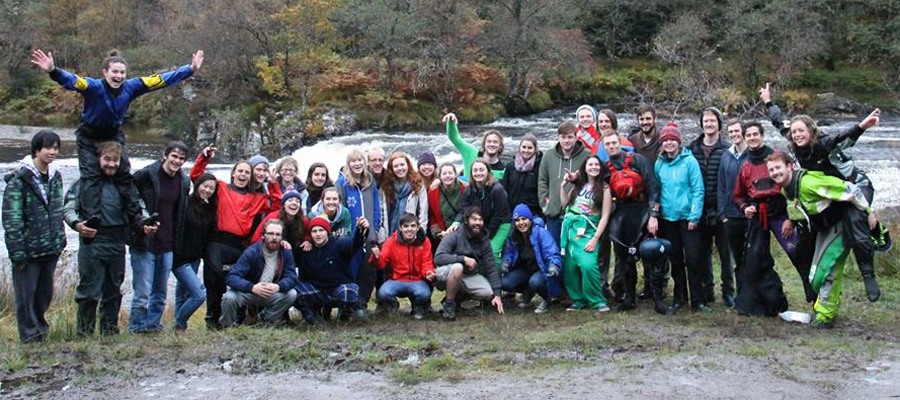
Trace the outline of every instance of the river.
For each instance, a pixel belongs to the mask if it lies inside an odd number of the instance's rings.
[[[292,154],[300,163],[300,176],[305,179],[307,167],[314,162],[324,162],[329,168],[331,178],[335,179],[339,169],[344,163],[347,150],[355,145],[364,149],[379,145],[388,153],[401,149],[414,157],[425,151],[432,151],[439,162],[461,163],[461,158],[444,134],[442,125],[436,124],[433,128],[396,131],[364,130],[299,149]],[[848,151],[860,167],[868,173],[876,188],[874,207],[879,208],[900,206],[900,118],[886,118],[879,126],[868,130],[853,149]],[[551,149],[556,139],[556,128],[561,121],[573,117],[574,108],[549,111],[523,118],[502,118],[492,123],[483,125],[460,124],[460,132],[469,142],[476,143],[482,131],[496,128],[506,137],[504,160],[511,160],[520,138],[528,132],[538,136],[540,150]],[[35,130],[0,125],[0,175],[4,176],[13,170],[19,161],[30,152],[28,139]],[[167,140],[140,133],[130,135],[127,149],[134,169],[140,168],[160,157]],[[64,141],[59,159],[55,162],[61,169],[66,190],[78,176],[77,161],[74,155],[73,129],[60,129]],[[700,133],[699,116],[689,115],[673,119],[682,129],[686,144]],[[773,126],[766,121],[764,125],[769,143],[777,148],[787,149],[787,141],[776,133]],[[822,129],[826,132],[838,132],[847,129],[859,120],[837,120]],[[627,132],[635,125],[634,114],[618,114],[619,132]],[[208,169],[222,179],[227,179],[231,164],[212,164]],[[5,246],[0,246],[0,284],[9,262]],[[77,235],[67,228],[69,240],[67,251],[77,250]],[[69,261],[60,268],[74,272],[74,261]],[[189,170],[195,155],[191,155],[184,169]],[[0,194],[5,188],[5,181],[0,180]],[[669,121],[661,118],[660,125]]]

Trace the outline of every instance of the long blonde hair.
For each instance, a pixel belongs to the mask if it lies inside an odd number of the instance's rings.
[[[351,160],[358,158],[363,160],[364,163],[367,162],[367,158],[360,148],[353,148],[348,152],[343,170],[344,178],[348,185],[353,186],[359,186],[366,189],[372,182],[369,174],[365,165],[359,180],[354,176],[350,164]]]

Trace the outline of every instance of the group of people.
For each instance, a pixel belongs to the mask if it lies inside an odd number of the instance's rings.
[[[568,303],[567,311],[622,312],[634,309],[638,299],[649,299],[659,314],[675,314],[684,307],[707,313],[716,298],[711,246],[716,245],[721,263],[721,298],[725,305],[747,315],[775,316],[788,306],[768,245],[773,232],[801,277],[808,301],[815,300],[816,326],[830,327],[839,309],[843,264],[852,249],[872,302],[881,295],[874,275],[873,252],[887,240],[870,207],[874,191],[870,179],[842,152],[879,121],[878,109],[844,135],[825,135],[808,116],[795,116],[786,127],[767,87],[760,90],[773,123],[791,143],[791,155],[767,146],[761,123],[727,119],[713,106],[701,112],[701,136],[683,145],[681,128],[672,123],[659,127],[655,108],[644,104],[636,110],[637,127],[626,136],[619,134],[616,113],[584,105],[576,110],[575,119],[559,123],[557,144],[542,151],[534,134],[522,136],[512,161],[503,162],[505,136],[497,130],[485,131],[478,146],[462,140],[454,113],[443,117],[448,137],[461,154],[464,165],[438,164],[433,154],[385,153],[382,148],[350,149],[339,172],[314,162],[302,182],[297,160],[286,156],[273,164],[261,154],[235,163],[226,182],[205,171],[217,150],[213,144],[202,149],[188,174],[181,169],[190,151],[182,142],[170,142],[159,160],[131,174],[121,126],[130,101],[141,94],[175,84],[197,71],[203,63],[202,50],[193,55],[191,64],[161,75],[126,80],[126,61],[113,53],[102,64],[103,79],[82,78],[54,66],[52,55],[36,49],[31,61],[64,87],[81,93],[86,104],[76,136],[81,177],[63,197],[62,177],[52,164],[59,151],[60,137],[48,130],[32,137],[31,156],[7,180],[3,203],[3,224],[13,272],[20,340],[41,341],[49,330],[44,316],[53,294],[53,271],[66,242],[63,223],[79,233],[78,333],[93,335],[99,318],[100,334],[117,334],[127,245],[131,259],[134,292],[127,330],[133,333],[161,331],[170,272],[177,278],[173,328],[183,331],[194,312],[205,302],[207,327],[218,330],[254,320],[276,326],[290,320],[291,306],[312,325],[331,319],[365,318],[373,293],[377,310],[398,311],[401,298],[409,299],[412,317],[422,319],[432,308],[433,290],[443,291],[440,314],[454,320],[461,303],[470,299],[503,314],[505,293],[524,309],[539,297],[534,313],[547,313],[555,302]],[[674,285],[671,304],[666,301],[670,264]],[[637,262],[643,263],[643,288],[638,292]],[[615,254],[614,277],[609,276],[611,254]]]

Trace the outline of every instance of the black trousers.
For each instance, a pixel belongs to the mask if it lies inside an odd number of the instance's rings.
[[[82,183],[80,194],[81,214],[88,217],[100,215],[101,192],[103,183],[97,151],[97,144],[106,141],[115,141],[123,146],[119,167],[113,179],[119,192],[126,200],[126,214],[129,220],[133,220],[135,216],[141,214],[140,200],[136,192],[132,188],[133,179],[130,170],[130,163],[125,150],[125,136],[123,131],[117,130],[110,132],[98,132],[82,124],[76,129],[76,142],[80,176]]]
[[[207,246],[206,252],[207,256],[204,260],[203,281],[207,291],[207,296],[206,323],[209,328],[217,329],[221,327],[219,321],[222,315],[222,299],[227,289],[225,281],[225,277],[227,273],[225,266],[233,264],[237,261],[243,252],[241,247],[230,244],[215,242],[210,242]]]
[[[712,258],[712,245],[715,244],[719,254],[721,274],[721,287],[722,295],[734,295],[734,279],[730,247],[723,223],[714,219],[703,218],[698,229],[700,233],[700,245],[696,248],[700,253],[700,268],[702,283],[702,294],[706,303],[711,303],[715,301],[714,291],[715,287]]]
[[[53,277],[60,254],[50,256],[30,260],[20,265],[12,265],[12,277],[15,294],[17,326],[20,340],[23,343],[41,341],[48,335],[49,326],[45,318],[45,314],[49,307],[53,296]]]
[[[688,221],[668,221],[664,219],[659,219],[660,236],[670,241],[672,246],[669,258],[672,270],[672,277],[674,282],[673,299],[675,303],[688,304],[688,300],[693,307],[705,302],[705,298],[702,293],[702,275],[699,267],[701,262],[701,252],[697,251],[701,244],[701,236],[699,227],[692,231],[688,229]]]
[[[744,263],[744,248],[748,222],[746,218],[741,218],[729,217],[724,223],[724,231],[734,263],[734,270],[735,286],[739,291],[741,275],[740,271]],[[723,273],[723,280],[725,279]]]
[[[124,279],[125,271],[125,245],[121,244],[95,241],[92,245],[80,245],[78,257],[79,282],[76,289],[75,300],[78,306],[77,311],[77,330],[80,335],[93,335],[95,331],[98,307],[100,312],[100,335],[110,335],[119,333],[118,324],[122,295],[120,287]]]

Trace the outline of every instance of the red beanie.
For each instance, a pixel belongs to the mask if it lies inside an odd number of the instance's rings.
[[[314,217],[309,223],[309,228],[310,232],[315,227],[319,227],[324,228],[328,235],[332,234],[331,233],[331,226],[330,222],[326,219],[321,217]]]
[[[676,140],[680,145],[682,142],[681,135],[678,129],[678,126],[674,123],[669,123],[661,130],[660,139],[660,143],[661,143],[667,140]]]

